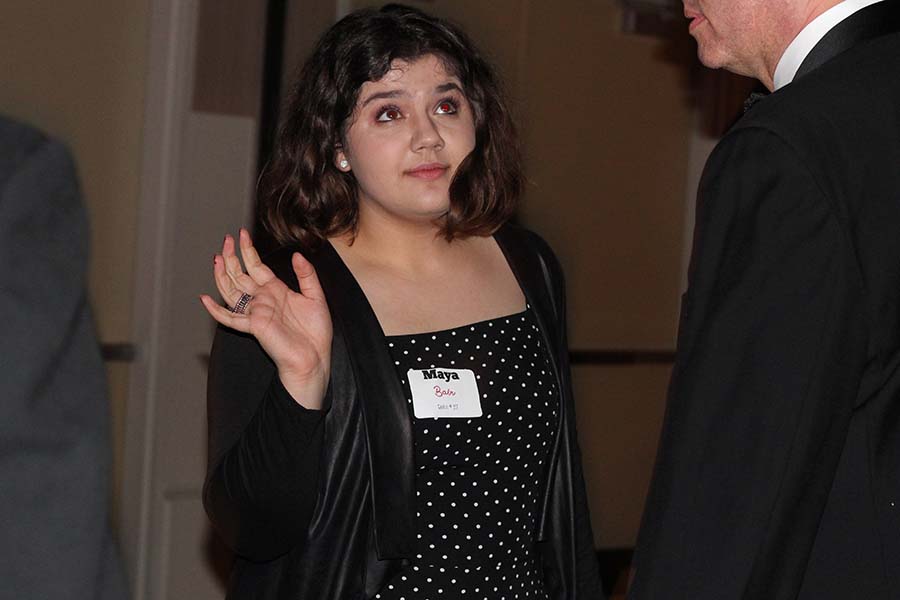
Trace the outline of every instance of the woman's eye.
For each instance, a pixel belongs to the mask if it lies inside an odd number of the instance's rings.
[[[453,114],[457,112],[456,106],[453,102],[449,101],[441,101],[437,107],[436,112],[440,114]]]
[[[379,113],[376,120],[382,122],[387,122],[396,120],[402,117],[401,113],[398,109],[394,108],[386,108]]]

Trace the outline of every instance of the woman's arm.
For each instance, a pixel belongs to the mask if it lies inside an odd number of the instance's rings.
[[[235,252],[235,241],[227,235],[221,253],[214,258],[214,272],[217,288],[227,304],[240,306],[240,310],[227,310],[207,296],[200,297],[209,314],[221,324],[212,347],[208,387],[209,464],[203,499],[209,516],[226,542],[239,554],[253,560],[266,561],[286,553],[302,539],[315,507],[323,429],[322,407],[330,377],[332,323],[324,295],[313,266],[297,252],[275,266],[279,276],[259,259],[247,232],[241,230],[240,247],[246,274]]]
[[[220,326],[212,348],[208,386],[209,468],[204,491],[204,502],[208,515],[227,544],[240,555],[255,561],[271,560],[289,551],[301,541],[316,504],[318,485],[318,474],[324,427],[324,411],[304,409],[284,388],[274,366],[254,338]]]

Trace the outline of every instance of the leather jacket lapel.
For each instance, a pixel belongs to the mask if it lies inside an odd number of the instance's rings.
[[[342,335],[349,355],[365,423],[369,459],[375,549],[379,560],[413,556],[415,552],[415,538],[413,435],[406,400],[387,347],[383,332],[369,303],[352,274],[329,243],[324,243],[313,261],[331,310],[335,335]]]
[[[536,317],[540,329],[551,352],[559,346],[556,301],[551,295],[547,282],[547,267],[536,252],[533,244],[528,244],[521,232],[516,232],[513,226],[505,225],[494,236]]]
[[[567,352],[563,345],[560,316],[564,308],[556,305],[563,300],[555,297],[551,294],[549,268],[532,241],[528,240],[524,232],[512,225],[505,225],[494,235],[534,314],[548,351],[552,370],[560,393],[558,426],[553,445],[548,461],[548,469],[537,531],[537,539],[543,541],[547,536],[549,508],[554,487],[555,470],[559,464],[562,435],[568,425],[565,421],[566,413],[562,391],[566,389],[567,383],[562,379],[561,365],[568,365],[567,356],[560,356],[560,352]]]
[[[872,39],[900,31],[900,0],[884,0],[858,11],[837,25],[825,35],[804,60],[799,68],[795,79],[798,79],[823,65],[840,54],[859,44]]]

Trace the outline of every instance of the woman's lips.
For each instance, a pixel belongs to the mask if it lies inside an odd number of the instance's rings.
[[[448,166],[440,163],[427,163],[406,171],[406,174],[414,177],[426,180],[434,180],[444,175],[448,168]]]

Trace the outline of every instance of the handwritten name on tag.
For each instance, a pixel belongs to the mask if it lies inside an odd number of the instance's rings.
[[[474,372],[468,369],[433,368],[431,369],[410,369],[407,374],[413,401],[414,414],[416,418],[473,418],[482,416],[481,401]]]

